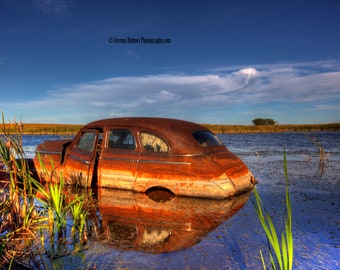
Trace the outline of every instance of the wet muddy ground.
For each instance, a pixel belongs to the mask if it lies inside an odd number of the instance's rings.
[[[54,269],[262,269],[259,250],[263,251],[267,259],[267,244],[265,235],[255,213],[252,196],[214,203],[210,201],[175,198],[166,202],[154,202],[144,195],[132,195],[127,193],[99,190],[97,194],[98,198],[98,206],[99,226],[102,230],[98,237],[92,237],[83,251],[53,260]],[[294,269],[340,269],[340,237],[340,133],[283,133],[281,134],[247,134],[221,135],[222,139],[229,149],[241,157],[259,181],[257,188],[266,207],[280,232],[283,227],[283,210],[285,206],[285,181],[283,169],[283,148],[287,151],[288,169],[290,182],[289,186],[292,203],[294,244],[295,249]],[[312,137],[321,143],[325,152],[320,160],[320,145]]]

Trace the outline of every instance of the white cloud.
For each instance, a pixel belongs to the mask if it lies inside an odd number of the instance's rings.
[[[290,72],[277,74],[275,72],[267,76],[269,83],[261,85],[260,91],[272,92],[266,95],[265,100],[268,101],[278,100],[296,102],[312,102],[320,100],[329,100],[335,98],[340,98],[340,71],[336,71],[334,72],[330,72],[319,74],[311,74],[302,76],[297,73]]]
[[[235,73],[239,74],[244,75],[247,77],[251,77],[256,76],[257,72],[257,70],[253,68],[246,68],[242,69],[239,71]]]
[[[73,85],[47,92],[45,97],[38,100],[21,103],[0,104],[2,108],[10,107],[13,111],[22,112],[23,116],[37,109],[56,118],[60,122],[73,122],[82,123],[101,118],[129,115],[157,116],[187,118],[194,112],[200,112],[210,114],[214,112],[238,110],[240,106],[248,106],[251,111],[260,104],[269,105],[274,102],[301,104],[301,107],[309,103],[325,104],[318,107],[327,106],[327,102],[340,102],[340,71],[336,69],[332,71],[327,70],[320,73],[312,68],[300,63],[257,68],[241,68],[236,71],[232,71],[216,74],[211,73],[200,75],[170,75],[164,74],[144,76],[124,77],[114,77],[103,80]],[[32,115],[34,119],[43,119],[40,112]]]

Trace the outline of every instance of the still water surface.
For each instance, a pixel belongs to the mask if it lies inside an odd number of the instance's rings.
[[[106,228],[105,237],[98,241],[91,241],[87,249],[76,255],[65,256],[54,261],[54,268],[59,269],[242,269],[261,269],[259,250],[266,250],[266,239],[251,203],[252,197],[248,200],[213,202],[178,198],[164,205],[154,204],[143,195],[102,189],[98,191],[97,196],[102,225]],[[267,209],[272,216],[278,227],[282,229],[285,185],[283,166],[283,151],[286,150],[290,183],[290,190],[293,208],[293,224],[295,251],[295,269],[339,269],[340,233],[340,132],[322,132],[318,133],[231,134],[219,135],[227,147],[244,161],[259,181],[257,187]],[[45,140],[63,139],[66,137],[55,135],[30,136],[26,134],[22,140],[27,157],[33,157],[37,145]],[[324,151],[324,159],[320,159],[320,146]],[[237,212],[245,201],[245,206]]]

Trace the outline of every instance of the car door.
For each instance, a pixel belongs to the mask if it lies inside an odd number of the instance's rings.
[[[170,147],[166,140],[157,134],[153,132],[147,131],[140,131],[139,134],[139,139],[141,146],[141,156],[138,165],[137,179],[135,185],[135,189],[141,192],[145,192],[148,188],[153,187],[160,186],[168,188],[173,185],[173,178],[177,178],[176,176],[178,169],[182,169],[183,165],[178,165],[181,164],[175,158],[170,155]]]
[[[137,147],[134,131],[134,128],[126,127],[108,126],[103,137],[103,147],[100,159],[98,161],[98,186],[122,189],[133,190],[136,173],[137,165],[139,158],[139,153]]]
[[[94,171],[96,159],[96,155],[98,139],[99,131],[95,129],[85,129],[79,133],[71,145],[69,150],[65,158],[64,165],[64,170],[63,174],[65,178],[70,180],[72,184],[79,185],[85,187],[91,187],[92,183],[92,179]]]

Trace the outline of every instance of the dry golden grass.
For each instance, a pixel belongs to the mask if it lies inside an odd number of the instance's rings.
[[[76,134],[83,126],[84,125],[68,124],[40,124],[28,123],[24,123],[21,125],[22,129],[22,133],[25,134]],[[6,128],[9,130],[14,129],[14,125],[13,127],[12,124],[5,124]]]
[[[263,133],[286,132],[305,132],[328,131],[340,131],[340,123],[332,123],[328,124],[313,124],[279,125],[263,125],[255,126],[251,125],[247,126],[248,125],[226,125],[202,124],[206,127],[212,131],[216,133]]]
[[[211,124],[201,124],[208,128],[212,131],[216,133],[260,133],[283,132],[305,132],[328,131],[340,131],[340,123],[331,123],[329,124],[308,124],[274,125],[261,125],[257,126],[251,125],[233,125]],[[23,134],[75,134],[85,125],[75,124],[45,124],[25,123],[22,125],[23,131],[22,129]],[[6,128],[11,129],[11,124],[6,124]]]

